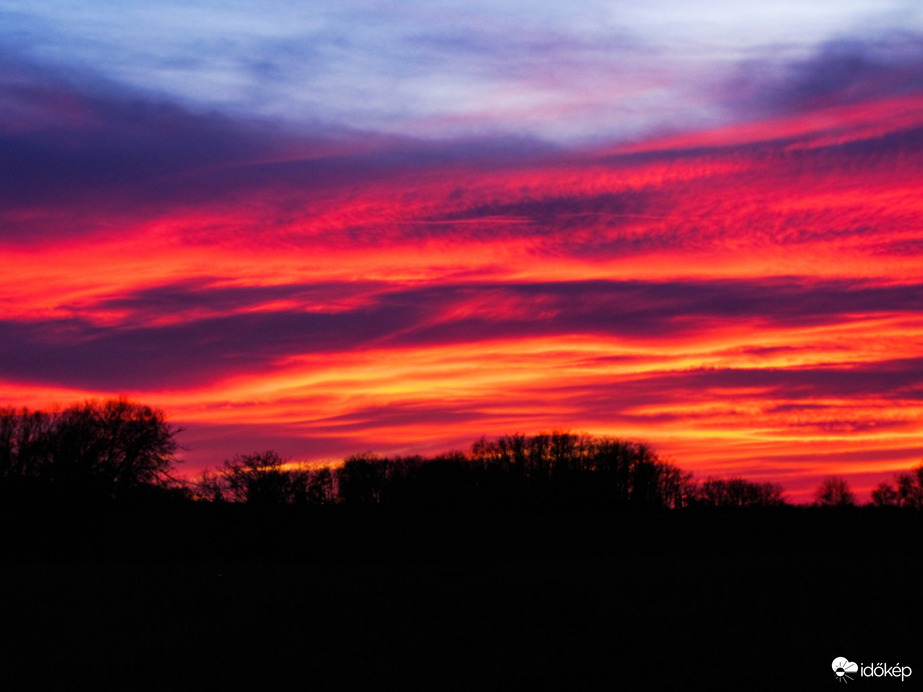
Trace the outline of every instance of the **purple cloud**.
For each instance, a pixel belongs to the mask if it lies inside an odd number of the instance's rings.
[[[294,355],[354,352],[370,348],[401,348],[555,336],[596,335],[638,341],[702,338],[747,321],[761,327],[810,328],[884,314],[917,314],[923,307],[923,286],[871,286],[843,281],[813,282],[773,279],[703,281],[602,281],[512,284],[477,283],[411,288],[377,282],[263,287],[211,287],[204,282],[191,282],[145,290],[82,308],[71,319],[0,321],[0,378],[131,389],[207,382],[237,372],[271,369],[278,360]],[[858,367],[845,370],[727,371],[684,375],[684,380],[702,388],[729,386],[789,387],[797,397],[799,378],[843,388],[846,396],[851,382],[860,390],[867,379],[882,387],[908,383],[906,367],[868,371]],[[114,310],[125,313],[120,324],[101,327],[92,321],[96,309],[107,315]],[[275,301],[286,301],[286,308],[262,307]]]

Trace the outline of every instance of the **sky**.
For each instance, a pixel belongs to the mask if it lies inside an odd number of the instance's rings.
[[[0,405],[44,408],[121,395],[162,408],[177,426],[188,475],[237,454],[272,448],[292,460],[325,463],[356,453],[435,454],[503,434],[565,430],[644,441],[697,478],[738,476],[783,484],[791,501],[808,501],[824,476],[842,474],[865,501],[872,486],[923,461],[923,5],[915,0],[579,2],[206,2],[0,2]]]

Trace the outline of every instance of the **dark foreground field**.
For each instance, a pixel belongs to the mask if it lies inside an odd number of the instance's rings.
[[[837,683],[829,663],[835,657],[912,666],[915,672],[908,681],[854,679],[860,687],[914,689],[923,681],[920,515],[897,512],[784,510],[772,512],[634,514],[529,512],[489,513],[395,513],[318,508],[314,511],[257,513],[231,506],[133,511],[112,509],[54,515],[18,511],[6,517],[0,583],[1,689],[176,690],[402,689],[453,690],[510,689],[830,689]]]

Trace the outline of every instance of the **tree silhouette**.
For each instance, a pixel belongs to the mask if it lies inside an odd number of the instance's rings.
[[[831,476],[824,479],[821,484],[815,491],[815,504],[821,506],[836,507],[855,506],[855,497],[846,479],[836,476]]]
[[[321,505],[326,505],[335,503],[337,499],[336,480],[335,473],[329,468],[323,467],[309,471],[307,485],[305,489],[306,494],[305,500],[308,504]]]
[[[117,498],[144,484],[158,484],[172,479],[170,473],[178,446],[174,438],[177,431],[166,423],[163,412],[123,399],[115,399],[99,404],[92,402],[64,410],[56,423],[56,445],[51,472],[54,481],[77,486],[96,486],[101,495]]]
[[[899,506],[900,502],[900,496],[893,486],[885,482],[878,484],[871,494],[872,502],[873,506]]]
[[[273,450],[239,455],[225,461],[216,472],[204,472],[198,486],[199,495],[209,500],[235,502],[263,506],[284,504],[307,503],[312,492],[310,471],[303,469],[289,467],[289,462]],[[326,498],[328,491],[321,478],[320,484],[312,490],[320,498]]]
[[[911,472],[900,473],[895,478],[895,485],[880,483],[872,493],[872,503],[877,506],[897,506],[918,509],[923,509],[923,462]]]
[[[741,478],[721,479],[709,478],[698,487],[695,497],[696,504],[714,507],[773,507],[785,504],[782,494],[782,487],[772,483],[755,483]]]
[[[635,507],[662,507],[677,508],[687,506],[694,497],[694,484],[691,474],[662,459],[647,445],[613,438],[555,432],[549,435],[541,434],[530,438],[519,435],[487,441],[484,437],[473,445],[470,457],[489,478],[488,484],[495,490],[502,487],[508,503],[517,504],[524,502],[533,505]]]
[[[898,476],[897,483],[897,489],[900,505],[917,509],[923,509],[923,463],[911,473],[903,473]]]
[[[26,409],[2,409],[0,413],[0,485],[9,494],[26,491],[38,483],[43,473],[47,470],[48,462],[53,445],[53,431],[54,417],[42,411],[30,411]]]
[[[143,486],[164,486],[174,481],[173,473],[178,447],[175,437],[179,430],[166,422],[163,412],[122,398],[100,402],[90,401],[67,408],[57,413],[7,409],[0,413],[0,482],[8,492],[19,492],[26,488],[40,494],[78,501],[101,501],[126,499]]]
[[[337,480],[340,501],[350,505],[360,505],[379,504],[382,499],[389,464],[387,460],[370,453],[348,457],[337,472]]]

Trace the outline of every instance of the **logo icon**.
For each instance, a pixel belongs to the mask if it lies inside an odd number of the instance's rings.
[[[854,673],[858,672],[858,666],[855,662],[851,662],[842,657],[836,657],[832,663],[832,668],[836,676],[838,682],[849,683],[847,682],[853,679],[848,673]]]

